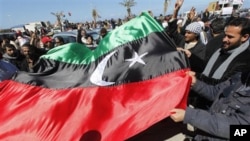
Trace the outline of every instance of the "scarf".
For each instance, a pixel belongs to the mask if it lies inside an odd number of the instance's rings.
[[[185,43],[184,48],[185,49],[190,49],[194,47],[197,43],[198,42],[193,42],[189,43]]]
[[[228,51],[228,52],[232,54],[220,65],[214,73],[212,77],[212,78],[217,79],[221,79],[223,75],[227,69],[229,65],[235,57],[236,57],[241,53],[247,49],[249,45],[249,41],[247,41],[238,47],[232,50]],[[209,76],[211,70],[215,62],[219,56],[221,51],[221,48],[219,48],[212,56],[209,60],[209,61],[204,70],[202,73],[203,75],[208,76]]]

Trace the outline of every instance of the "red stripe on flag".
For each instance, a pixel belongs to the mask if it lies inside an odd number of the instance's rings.
[[[137,134],[170,115],[170,110],[176,107],[186,108],[186,101],[191,81],[190,77],[185,72],[189,70],[181,70],[152,79],[135,83],[131,83],[109,87],[92,87],[82,88],[62,89],[58,90],[54,89],[48,89],[40,87],[17,83],[13,81],[4,81],[0,83],[0,140],[23,140],[27,141],[52,140],[78,141],[79,139],[91,141],[101,140],[104,141],[113,141],[124,140]]]

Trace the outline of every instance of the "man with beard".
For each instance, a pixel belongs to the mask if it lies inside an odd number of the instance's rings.
[[[237,18],[230,21],[229,22],[226,26],[224,31],[225,33],[223,40],[223,44],[222,47],[215,51],[209,60],[204,70],[199,78],[199,79],[203,80],[207,83],[212,84],[217,84],[220,82],[224,81],[237,72],[247,70],[250,66],[249,64],[250,56],[249,38],[250,34],[250,20],[245,18]]]
[[[225,27],[224,32],[224,37],[222,41],[223,42],[222,46],[213,53],[206,66],[204,70],[201,74],[196,73],[197,79],[211,85],[218,85],[219,83],[223,83],[230,78],[236,74],[242,72],[246,72],[250,70],[250,48],[249,44],[250,28],[250,20],[246,18],[235,18],[228,22]],[[200,91],[194,90],[196,89],[191,89],[188,100],[188,103],[196,108],[208,110],[208,109],[219,110],[215,107],[224,104],[222,103],[218,103],[214,106],[216,102],[222,97],[217,97],[217,99],[213,99],[215,98],[207,92],[206,96],[200,94]],[[214,130],[212,125],[202,125],[202,127],[197,124],[185,119],[189,117],[185,113],[185,112],[180,115],[185,115],[185,118],[181,120],[175,120],[179,117],[174,117],[174,121],[180,121],[184,120],[184,123],[192,124],[193,126],[216,136],[228,138],[228,133],[220,133],[220,131],[212,133],[210,131]],[[226,97],[234,92],[234,88],[235,87],[231,86],[222,93]],[[190,113],[198,122],[201,116],[194,113]],[[227,123],[226,127],[229,127],[229,124],[235,124],[236,122],[240,123],[240,121],[233,122]],[[188,56],[192,56],[192,53],[188,52],[188,50],[184,50]],[[213,121],[218,123],[222,121],[216,121],[215,117]],[[175,112],[179,113],[179,110],[175,111]],[[215,116],[211,115],[211,119]],[[204,116],[207,118],[208,115]],[[219,125],[213,125],[216,126],[221,126]],[[180,114],[174,115],[176,116]]]
[[[250,63],[249,65],[250,55],[249,39],[250,33],[250,23],[249,19],[243,18],[237,18],[228,22],[224,30],[225,34],[223,39],[223,43],[221,48],[217,49],[212,55],[207,64],[204,70],[201,74],[196,75],[198,79],[212,85],[215,85],[226,80],[236,73],[239,72],[250,70]],[[202,98],[194,92],[192,90],[189,97],[190,104],[194,106],[199,108],[206,109],[210,106],[212,101],[207,101]]]
[[[20,56],[19,50],[16,49],[14,45],[10,44],[5,44],[4,47],[4,53],[2,57],[2,60],[6,61],[13,64],[14,65],[19,69],[20,69],[21,65],[21,61],[23,60],[23,56],[21,54]]]

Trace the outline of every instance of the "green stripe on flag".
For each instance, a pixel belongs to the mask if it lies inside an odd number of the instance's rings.
[[[101,56],[109,52],[115,48],[132,41],[140,39],[145,37],[154,32],[163,32],[164,30],[162,26],[152,17],[146,12],[143,12],[141,15],[133,19],[121,26],[113,30],[109,33],[106,36],[100,43],[96,49],[92,51],[85,46],[85,45],[73,43],[64,45],[59,47],[57,47],[51,50],[45,55],[42,56],[42,58],[55,60],[58,61],[73,64],[88,64],[94,61]]]

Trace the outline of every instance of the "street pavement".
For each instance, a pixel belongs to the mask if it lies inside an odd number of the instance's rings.
[[[182,122],[178,123],[173,122],[173,120],[169,118],[167,118],[163,120],[150,127],[146,130],[127,140],[125,141],[183,141],[185,140],[185,136],[183,133],[189,132],[187,130],[187,125],[184,125]]]

